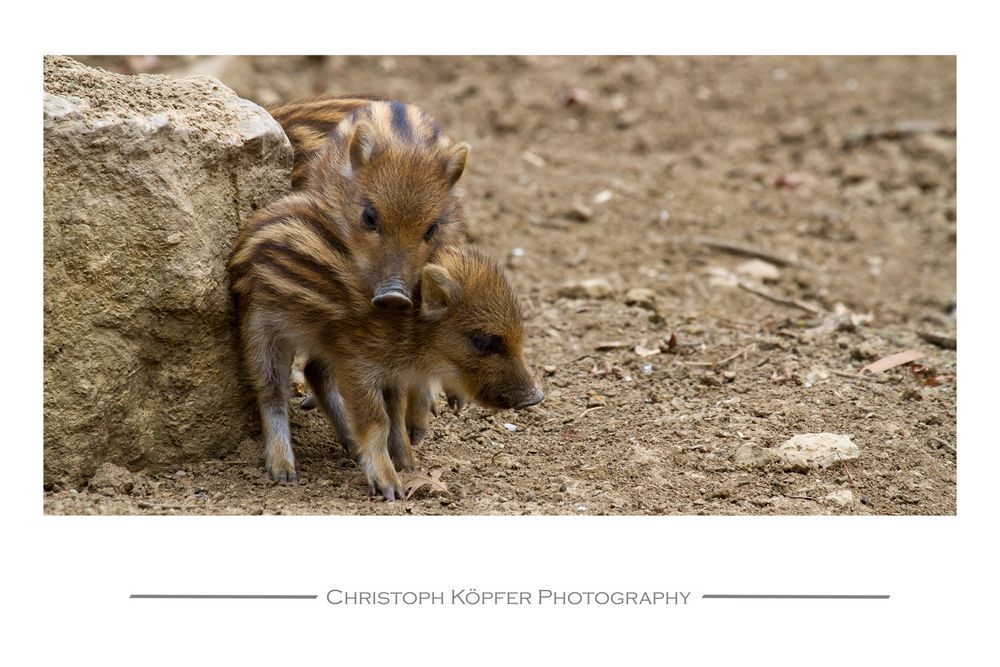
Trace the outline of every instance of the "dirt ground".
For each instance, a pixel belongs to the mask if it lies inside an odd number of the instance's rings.
[[[59,514],[946,514],[956,513],[956,354],[952,344],[956,326],[955,63],[954,58],[637,58],[503,57],[493,58],[314,57],[188,58],[82,58],[93,65],[169,72],[210,71],[243,96],[262,103],[322,92],[375,92],[420,104],[453,136],[474,146],[464,180],[474,240],[502,260],[525,305],[528,358],[548,396],[543,403],[524,412],[444,411],[416,453],[420,467],[440,466],[451,495],[421,492],[412,501],[389,503],[369,498],[363,475],[343,454],[319,412],[293,409],[293,435],[301,481],[286,487],[268,481],[258,443],[246,441],[230,457],[165,472],[112,473],[83,490],[47,490],[44,511]],[[843,465],[801,474],[736,456],[775,447],[798,433],[850,434],[861,456]],[[906,349],[927,357],[863,378],[860,367]],[[604,278],[602,297],[562,297],[565,282]],[[737,249],[770,257],[767,267]],[[933,344],[919,334],[944,334]]]

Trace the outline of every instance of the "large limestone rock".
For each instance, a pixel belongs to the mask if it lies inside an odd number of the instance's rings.
[[[256,415],[242,376],[232,325],[226,266],[233,238],[249,213],[286,192],[290,185],[291,148],[279,125],[265,112],[210,77],[121,76],[86,67],[68,58],[50,57],[44,60],[44,386],[44,482],[79,485],[107,461],[135,470],[218,456],[233,448],[256,429]]]

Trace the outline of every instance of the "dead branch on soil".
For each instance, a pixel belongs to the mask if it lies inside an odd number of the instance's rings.
[[[748,353],[756,349],[756,344],[750,344],[726,358],[717,361],[699,362],[679,362],[685,366],[707,367],[716,369],[728,364],[738,358],[742,357],[745,359]]]
[[[844,137],[843,148],[851,148],[867,144],[877,140],[887,139],[892,140],[900,139],[920,134],[941,134],[945,136],[955,136],[955,128],[942,125],[933,120],[906,120],[890,125],[876,124],[863,127],[850,132]]]
[[[543,422],[540,426],[545,426],[561,419],[563,419],[563,424],[568,424],[578,420],[584,417],[591,412],[602,409],[607,406],[594,406],[586,409],[578,415],[572,417],[566,418],[562,416],[557,416]]]
[[[859,375],[855,373],[845,372],[846,371],[831,370],[830,372],[837,376],[858,381],[877,383],[887,383],[891,381],[891,379],[887,377],[882,377],[867,375]]]
[[[843,465],[844,469],[847,474],[852,486],[854,486],[854,480],[846,461],[842,458],[839,452],[834,452]]]
[[[595,406],[586,409],[576,417],[575,416],[574,421],[582,418],[591,412],[599,410],[604,408],[606,406]]]
[[[190,511],[203,509],[207,506],[191,505],[181,505],[156,503],[145,501],[138,501],[137,506],[141,509],[172,510],[181,511]]]
[[[706,237],[696,237],[694,241],[711,248],[734,254],[761,259],[780,266],[786,266],[814,271],[818,271],[817,268],[790,257],[778,254],[758,247],[720,239],[714,239]]]
[[[777,296],[756,287],[745,281],[740,280],[737,285],[742,289],[750,293],[780,305],[797,308],[818,316],[827,315],[826,311],[803,301],[793,298],[786,298]]]
[[[939,347],[953,350],[957,348],[957,341],[956,337],[941,333],[928,331],[920,331],[916,334],[923,340]]]
[[[957,456],[957,451],[956,447],[950,444],[944,440],[938,437],[933,437],[934,442],[938,444],[942,448],[948,451],[952,454]]]

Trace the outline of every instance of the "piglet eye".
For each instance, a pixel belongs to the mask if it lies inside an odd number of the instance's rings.
[[[439,224],[438,222],[433,222],[429,227],[425,233],[424,238],[425,241],[430,241],[438,230]]]
[[[378,214],[373,206],[370,202],[366,203],[362,215],[362,222],[364,227],[369,230],[378,230]]]
[[[489,354],[502,354],[506,352],[506,347],[502,337],[484,332],[475,332],[468,335],[477,352],[484,355]]]

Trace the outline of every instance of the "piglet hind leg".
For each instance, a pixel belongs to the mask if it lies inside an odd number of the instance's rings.
[[[318,358],[311,358],[304,367],[304,374],[313,392],[312,396],[315,403],[318,403],[328,420],[331,424],[338,440],[346,453],[350,458],[355,458],[356,445],[354,444],[350,426],[347,421],[346,410],[342,399],[335,387],[332,364]]]
[[[248,368],[257,396],[265,447],[265,462],[267,470],[273,479],[281,483],[293,483],[297,481],[294,456],[291,443],[288,403],[290,391],[287,379],[292,360],[292,349],[277,339],[258,332],[245,338],[245,355]]]
[[[388,449],[390,457],[397,471],[406,470],[411,472],[414,468],[414,459],[411,446],[411,439],[407,424],[408,404],[406,400],[406,394],[398,387],[383,388],[383,397],[385,409],[389,422]]]
[[[409,388],[407,393],[406,414],[406,428],[411,447],[418,447],[428,433],[430,417],[436,415],[435,396],[431,386],[427,384],[419,384]]]
[[[354,438],[356,461],[368,480],[371,493],[375,495],[380,494],[388,501],[405,498],[404,490],[388,451],[388,440],[391,428],[390,417],[386,410],[382,392],[364,382],[364,374],[348,369],[338,369],[337,381]]]

